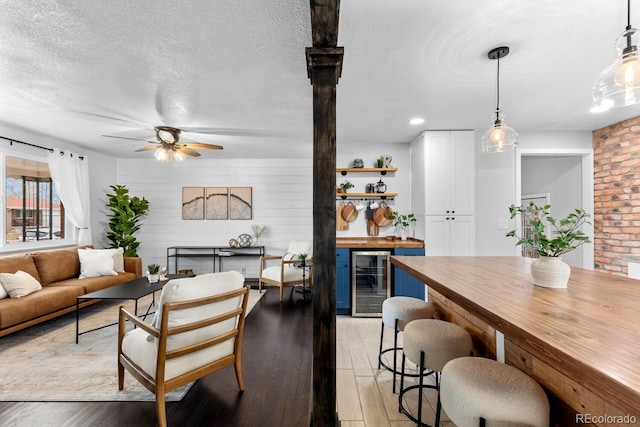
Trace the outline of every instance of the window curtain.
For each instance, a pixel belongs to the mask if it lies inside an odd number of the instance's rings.
[[[87,245],[92,243],[90,225],[90,189],[89,178],[88,159],[86,155],[81,160],[79,155],[66,151],[62,151],[58,149],[54,149],[47,157],[52,179],[56,187],[56,191],[64,206],[66,215],[74,226],[79,230],[77,245]]]

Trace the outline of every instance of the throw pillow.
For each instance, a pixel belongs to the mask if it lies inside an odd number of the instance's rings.
[[[291,261],[298,260],[299,258],[299,254],[295,253],[287,252],[283,255],[282,260],[285,261]],[[287,262],[286,267],[292,268],[296,268],[294,264],[292,263],[288,263]]]
[[[94,277],[117,275],[117,273],[114,269],[114,259],[112,253],[106,251],[87,249],[78,249],[78,251],[80,262],[81,272],[79,277],[80,279]]]
[[[20,298],[42,289],[41,284],[32,276],[28,273],[20,270],[14,274],[10,273],[0,273],[0,281],[3,287],[11,298]]]
[[[6,291],[0,282],[0,299],[4,299],[4,298],[8,297],[8,295]]]

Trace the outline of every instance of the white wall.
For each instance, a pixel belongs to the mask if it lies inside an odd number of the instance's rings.
[[[104,227],[107,222],[105,204],[107,199],[102,197],[108,189],[108,185],[116,183],[116,161],[113,157],[79,147],[67,142],[52,137],[12,128],[0,125],[0,136],[6,137],[49,148],[58,148],[71,151],[85,157],[89,162],[90,185],[91,195],[91,223],[93,244],[97,247],[106,247],[105,231]],[[47,151],[15,143],[11,146],[7,140],[0,140],[0,150],[5,152],[26,153],[36,156],[42,157],[42,161],[46,162]]]
[[[402,214],[410,213],[411,195],[410,187],[411,183],[410,157],[410,147],[409,143],[380,144],[376,145],[368,144],[338,144],[337,148],[336,167],[352,167],[353,160],[357,158],[363,159],[366,168],[374,167],[377,158],[385,154],[390,154],[393,159],[391,165],[399,170],[395,172],[391,172],[384,176],[379,173],[350,173],[345,176],[336,173],[336,184],[338,185],[347,179],[356,186],[348,191],[363,194],[367,183],[376,183],[381,179],[387,186],[387,192],[399,194],[395,199],[386,201],[392,209]],[[367,232],[365,215],[362,211],[356,220],[349,225],[349,230],[336,232],[337,237],[352,236],[367,236]],[[395,235],[395,227],[390,226],[380,229],[379,236]]]
[[[266,246],[267,254],[282,254],[286,249],[290,240],[311,240],[313,232],[312,217],[312,159],[188,159],[181,163],[173,164],[162,163],[152,158],[142,160],[118,159],[118,183],[128,187],[131,195],[146,198],[150,204],[149,214],[142,220],[143,226],[136,236],[141,243],[138,253],[143,260],[143,267],[152,263],[166,265],[166,247],[184,245],[207,246],[227,246],[230,239],[244,233],[252,234],[252,224],[266,225],[267,229],[260,239],[260,244]],[[182,220],[181,209],[182,188],[186,186],[198,187],[217,186],[251,186],[253,191],[253,220]],[[230,258],[223,260],[226,270],[246,266],[247,277],[257,277],[258,258],[236,259]],[[191,268],[197,273],[211,272],[211,260],[205,261],[192,259],[180,261],[180,268]]]
[[[476,192],[476,256],[510,256],[515,255],[514,243],[513,239],[505,237],[507,230],[498,230],[498,219],[509,219],[508,207],[516,202],[515,151],[496,154],[481,153],[480,148],[481,132],[476,132],[476,169],[477,173]],[[561,148],[592,149],[592,133],[585,131],[575,132],[519,132],[519,148],[557,149]],[[510,221],[509,229],[514,228],[514,222]]]

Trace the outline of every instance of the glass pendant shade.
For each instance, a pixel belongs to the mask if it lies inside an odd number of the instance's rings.
[[[514,149],[518,143],[518,134],[514,129],[504,123],[504,114],[497,112],[498,117],[495,121],[490,129],[486,131],[482,138],[481,143],[482,152],[489,153],[498,153]]]
[[[630,26],[630,0],[628,6],[628,23],[625,30],[616,40],[615,44],[618,54],[617,59],[600,73],[597,77],[592,90],[594,108],[591,111],[605,111],[610,108],[633,105],[640,102],[640,66],[637,49],[638,41],[638,30]]]

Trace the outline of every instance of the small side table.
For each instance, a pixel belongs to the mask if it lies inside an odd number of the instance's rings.
[[[311,289],[306,286],[306,274],[313,266],[313,261],[308,261],[304,259],[292,264],[297,268],[302,268],[302,280],[303,282],[301,290],[296,289],[296,292],[300,292],[303,296],[302,300],[297,301],[305,303],[311,301]],[[309,295],[309,298],[306,296]]]

